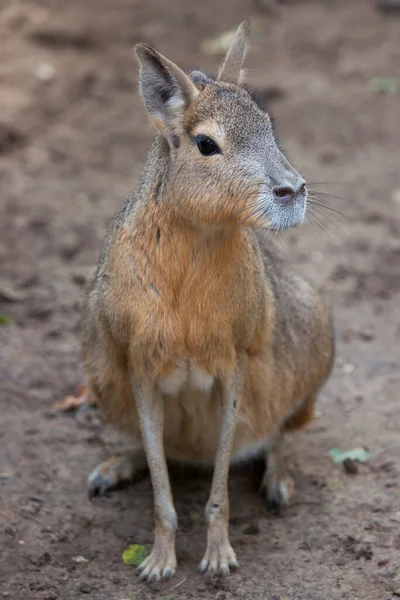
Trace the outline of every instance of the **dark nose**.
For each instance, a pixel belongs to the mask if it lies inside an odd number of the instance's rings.
[[[297,194],[302,195],[306,194],[306,188],[304,183],[298,188],[297,192],[292,186],[275,186],[272,190],[275,199],[281,202],[286,202],[293,201]]]

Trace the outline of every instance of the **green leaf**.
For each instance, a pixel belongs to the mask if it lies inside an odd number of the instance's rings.
[[[395,93],[399,91],[399,83],[396,79],[389,77],[372,77],[368,82],[368,86],[373,92],[378,93],[386,94],[391,93]]]
[[[7,326],[12,324],[12,320],[10,317],[3,315],[0,314],[0,326]]]
[[[214,38],[204,39],[201,45],[201,51],[205,54],[212,55],[223,54],[228,50],[229,46],[237,31],[237,26],[232,29],[224,32]],[[260,35],[263,30],[263,26],[260,20],[256,19],[250,19],[251,27],[251,36]]]
[[[217,54],[221,54],[227,51],[237,29],[235,28],[221,34],[214,38],[204,40],[201,45],[201,49],[204,54],[211,54],[209,55]]]
[[[333,460],[336,464],[343,464],[345,460],[350,459],[358,462],[363,463],[367,462],[371,457],[370,453],[363,448],[356,448],[345,451],[343,451],[337,448],[330,449],[330,455]]]
[[[136,544],[132,544],[123,552],[122,556],[123,562],[127,565],[134,566],[138,566],[146,559],[149,554],[148,550],[144,546]]]

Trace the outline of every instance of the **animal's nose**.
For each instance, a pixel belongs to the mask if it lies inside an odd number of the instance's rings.
[[[282,202],[286,202],[293,201],[297,195],[305,195],[306,191],[306,187],[303,181],[297,188],[297,190],[293,187],[289,185],[285,186],[277,186],[273,187],[272,191],[274,196],[276,200]]]

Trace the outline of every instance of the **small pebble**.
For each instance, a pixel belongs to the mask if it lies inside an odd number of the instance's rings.
[[[59,252],[61,256],[67,260],[70,260],[76,256],[80,249],[80,240],[76,237],[71,235],[67,237],[60,241],[59,248]]]
[[[41,81],[47,82],[53,79],[55,75],[56,71],[54,66],[50,63],[46,62],[41,62],[36,66],[35,73],[36,77]]]
[[[400,15],[400,0],[379,0],[377,3],[377,8],[382,12],[398,12]]]
[[[44,533],[51,533],[53,532],[53,528],[50,526],[44,526],[43,528],[42,526],[41,532]]]
[[[92,590],[92,588],[88,583],[84,582],[79,585],[79,589],[82,593],[89,594]]]
[[[314,262],[319,264],[323,262],[323,257],[324,259],[322,252],[316,251],[311,254],[311,257]]]
[[[79,285],[85,285],[92,273],[92,270],[85,267],[77,267],[71,274],[71,280],[75,283]]]
[[[260,533],[260,529],[258,524],[251,524],[243,530],[243,533],[246,535],[257,535]]]
[[[52,315],[53,311],[53,308],[49,305],[42,304],[36,303],[38,304],[33,304],[29,308],[27,312],[28,312],[29,317],[39,319],[45,319]]]
[[[371,341],[375,338],[374,334],[371,333],[367,331],[366,331],[359,332],[359,338],[365,341]]]
[[[345,472],[352,475],[358,474],[359,470],[357,463],[353,460],[349,458],[348,458],[344,460],[343,465]]]

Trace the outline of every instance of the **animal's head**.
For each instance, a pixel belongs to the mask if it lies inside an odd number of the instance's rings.
[[[242,66],[247,47],[248,25],[243,22],[239,27],[215,81],[200,71],[195,71],[187,75],[176,65],[147,45],[141,43],[135,48],[140,61],[140,90],[147,110],[157,129],[168,141],[170,154],[169,191],[173,195],[175,208],[182,216],[196,224],[221,227],[242,222],[248,225],[280,230],[300,224],[305,216],[307,193],[304,181],[279,148],[269,115],[259,107],[242,84]]]

